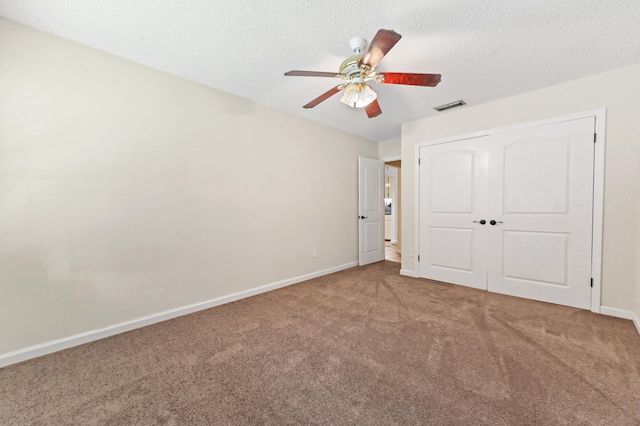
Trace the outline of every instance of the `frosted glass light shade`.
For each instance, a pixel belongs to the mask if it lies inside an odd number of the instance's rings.
[[[360,94],[360,101],[356,103],[356,107],[360,108],[365,107],[377,99],[377,95],[370,86],[364,84],[362,90]]]
[[[359,89],[359,84],[351,84],[346,88],[342,97],[340,101],[351,107],[355,107],[355,106],[358,101],[360,96]]]
[[[377,97],[377,95],[370,86],[362,83],[351,83],[345,90],[341,100],[345,104],[355,108],[361,108],[365,107],[374,101]]]

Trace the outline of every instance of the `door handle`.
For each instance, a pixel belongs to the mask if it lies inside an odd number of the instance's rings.
[[[486,224],[486,220],[483,219],[479,221],[473,221],[473,223],[481,223],[479,224],[484,225]]]
[[[504,222],[500,221],[491,220],[490,223],[492,225],[501,224]]]
[[[369,217],[363,216],[359,216],[359,219],[366,219]]]

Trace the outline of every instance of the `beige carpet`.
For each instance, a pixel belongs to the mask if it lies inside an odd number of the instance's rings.
[[[243,425],[268,424],[403,425],[553,425],[557,424],[640,425],[640,339],[631,322],[574,309],[483,292],[461,287],[398,276],[400,264],[384,262],[349,270],[15,365],[0,370],[0,425]]]

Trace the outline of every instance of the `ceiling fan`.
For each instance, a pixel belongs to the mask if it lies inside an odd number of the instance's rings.
[[[346,82],[335,87],[303,106],[304,109],[312,108],[339,92],[345,90],[340,101],[354,108],[364,108],[369,118],[376,117],[382,113],[377,99],[377,95],[367,83],[370,79],[383,84],[397,84],[435,87],[441,80],[441,74],[433,74],[401,73],[393,72],[377,73],[377,66],[383,58],[395,45],[402,36],[392,30],[380,29],[374,37],[365,53],[361,54],[366,44],[366,40],[360,37],[352,38],[349,44],[355,55],[349,57],[341,64],[339,73],[292,70],[283,75],[288,76],[301,76],[342,78]]]

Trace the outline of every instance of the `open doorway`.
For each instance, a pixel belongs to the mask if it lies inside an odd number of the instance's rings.
[[[401,228],[400,209],[400,180],[401,160],[385,162],[385,179],[384,194],[385,216],[385,260],[397,262],[401,262],[401,243],[400,232]]]

